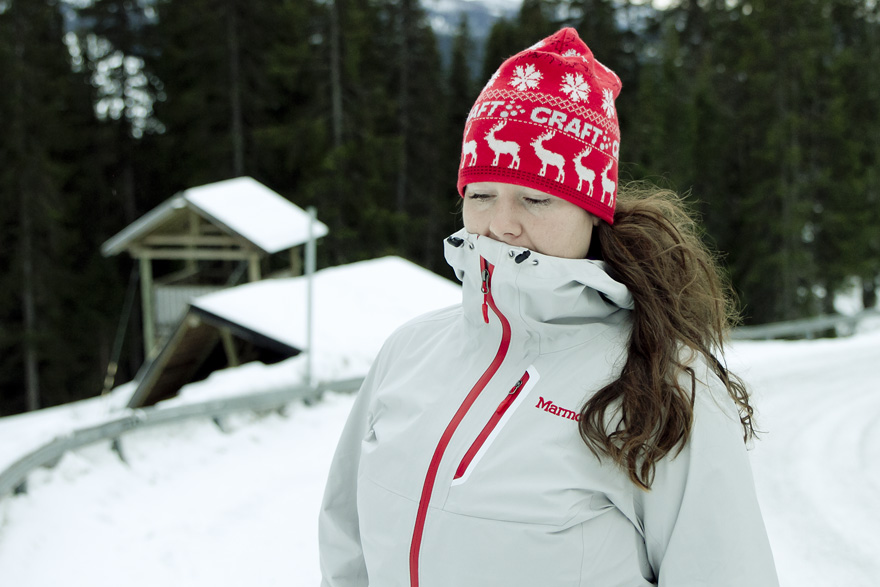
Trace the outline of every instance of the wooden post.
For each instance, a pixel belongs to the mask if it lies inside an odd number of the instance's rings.
[[[259,253],[255,252],[251,252],[249,256],[249,282],[255,282],[261,280],[260,259]]]
[[[200,232],[199,227],[199,218],[195,212],[191,210],[188,211],[189,230],[189,234],[193,239],[197,238]],[[196,260],[194,256],[186,259],[186,268],[191,274],[195,274],[197,270]],[[194,251],[195,246],[191,245],[186,248],[191,255]]]
[[[300,253],[301,249],[300,245],[290,249],[290,273],[291,277],[301,276],[303,273],[302,258]]]
[[[310,206],[305,210],[309,216],[308,233],[308,240],[305,245],[305,269],[307,289],[306,304],[306,336],[307,344],[306,383],[314,390],[315,382],[313,367],[315,354],[313,343],[314,275],[316,268],[316,239],[314,233],[314,226],[316,219],[316,210],[315,206]]]
[[[230,331],[228,328],[220,328],[220,334],[225,353],[227,357],[227,362],[230,367],[235,367],[240,365],[240,361],[236,351],[234,341]]]
[[[148,256],[141,256],[139,259],[143,323],[144,357],[149,360],[154,356],[156,342],[155,337],[153,290],[152,259]]]

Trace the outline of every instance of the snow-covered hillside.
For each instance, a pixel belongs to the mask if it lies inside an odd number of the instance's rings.
[[[219,587],[244,585],[302,587],[319,585],[315,521],[329,461],[353,397],[329,393],[317,405],[290,404],[283,414],[244,414],[224,421],[224,431],[209,421],[192,421],[184,425],[135,432],[122,437],[121,458],[104,443],[67,455],[53,470],[39,470],[30,477],[29,493],[0,500],[0,578],[4,585],[30,586],[151,587],[158,585]],[[757,487],[783,587],[874,587],[880,574],[879,508],[875,507],[880,481],[880,329],[876,328],[845,339],[796,342],[737,342],[732,349],[729,366],[752,383],[764,435],[751,452]],[[299,371],[282,362],[272,366],[251,365],[218,373],[192,387],[199,396],[243,386],[259,387],[263,378],[275,386],[282,370]],[[118,400],[110,397],[51,411],[52,424],[70,426],[109,411]],[[0,420],[0,432],[27,419],[16,417]],[[0,434],[6,444],[13,437]]]

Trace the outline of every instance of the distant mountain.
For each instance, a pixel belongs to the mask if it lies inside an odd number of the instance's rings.
[[[421,5],[427,14],[431,25],[437,37],[440,51],[444,64],[448,63],[452,40],[463,16],[467,17],[471,37],[474,43],[473,59],[474,63],[472,70],[477,73],[482,67],[483,47],[493,24],[498,18],[514,18],[519,10],[522,0],[421,0]]]
[[[467,16],[471,32],[475,39],[485,40],[494,21],[501,17],[510,18],[517,13],[521,4],[521,0],[422,0],[422,7],[428,13],[432,27],[437,35],[453,36],[463,15]]]

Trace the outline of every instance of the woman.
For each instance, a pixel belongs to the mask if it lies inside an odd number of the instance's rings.
[[[618,122],[613,104],[621,85],[616,75],[598,62],[573,29],[565,29],[505,61],[481,93],[466,122],[458,185],[463,198],[464,229],[446,240],[446,257],[463,283],[463,304],[412,320],[389,338],[362,386],[334,458],[320,518],[321,563],[325,586],[429,587],[510,586],[776,586],[774,563],[756,499],[743,439],[752,436],[751,407],[744,386],[718,361],[728,310],[711,257],[703,249],[677,199],[669,196],[617,193]]]

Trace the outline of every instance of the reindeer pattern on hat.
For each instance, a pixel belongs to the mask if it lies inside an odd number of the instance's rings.
[[[481,137],[473,137],[463,142],[460,167],[477,165],[478,159],[478,139],[482,139],[495,155],[490,165],[497,167],[502,165],[502,155],[509,169],[520,169],[522,145],[514,138],[503,138],[498,136],[507,124],[507,118],[526,113],[524,109],[518,109],[513,102],[505,104],[501,101],[477,101],[471,116],[479,116],[484,113],[501,119]],[[549,148],[545,145],[556,136],[557,130],[550,128],[540,134],[529,143],[534,154],[541,163],[539,177],[546,177],[548,166],[557,169],[555,181],[565,183],[566,159],[564,155]],[[545,77],[541,70],[530,64],[525,66],[517,66],[507,84],[523,92],[536,91]],[[587,197],[592,198],[597,174],[593,168],[584,165],[584,160],[593,150],[593,145],[587,144],[582,151],[571,159],[578,178],[576,190],[580,191],[586,182]],[[569,96],[572,102],[585,101],[591,88],[582,75],[566,73],[560,83],[560,90]],[[573,117],[567,126],[562,127],[563,115],[556,109],[549,113],[547,123],[554,124],[568,133],[595,140],[596,135],[588,132],[596,128]],[[601,202],[605,202],[606,194],[613,194],[615,183],[606,176],[614,162],[610,161],[600,175],[602,190]],[[602,110],[608,119],[614,118],[613,100],[608,89],[602,92]],[[501,76],[496,71],[482,92],[486,93]],[[540,120],[545,112],[532,110],[532,121]],[[472,119],[466,124],[465,139],[471,136]],[[581,56],[571,50],[569,56]],[[607,146],[608,142],[603,142],[601,146]]]
[[[609,69],[597,61],[572,29],[566,29],[505,61],[487,82],[467,118],[459,170],[459,188],[473,181],[505,181],[530,186],[570,200],[610,221],[615,201],[620,134],[614,100],[620,87],[619,78]]]

